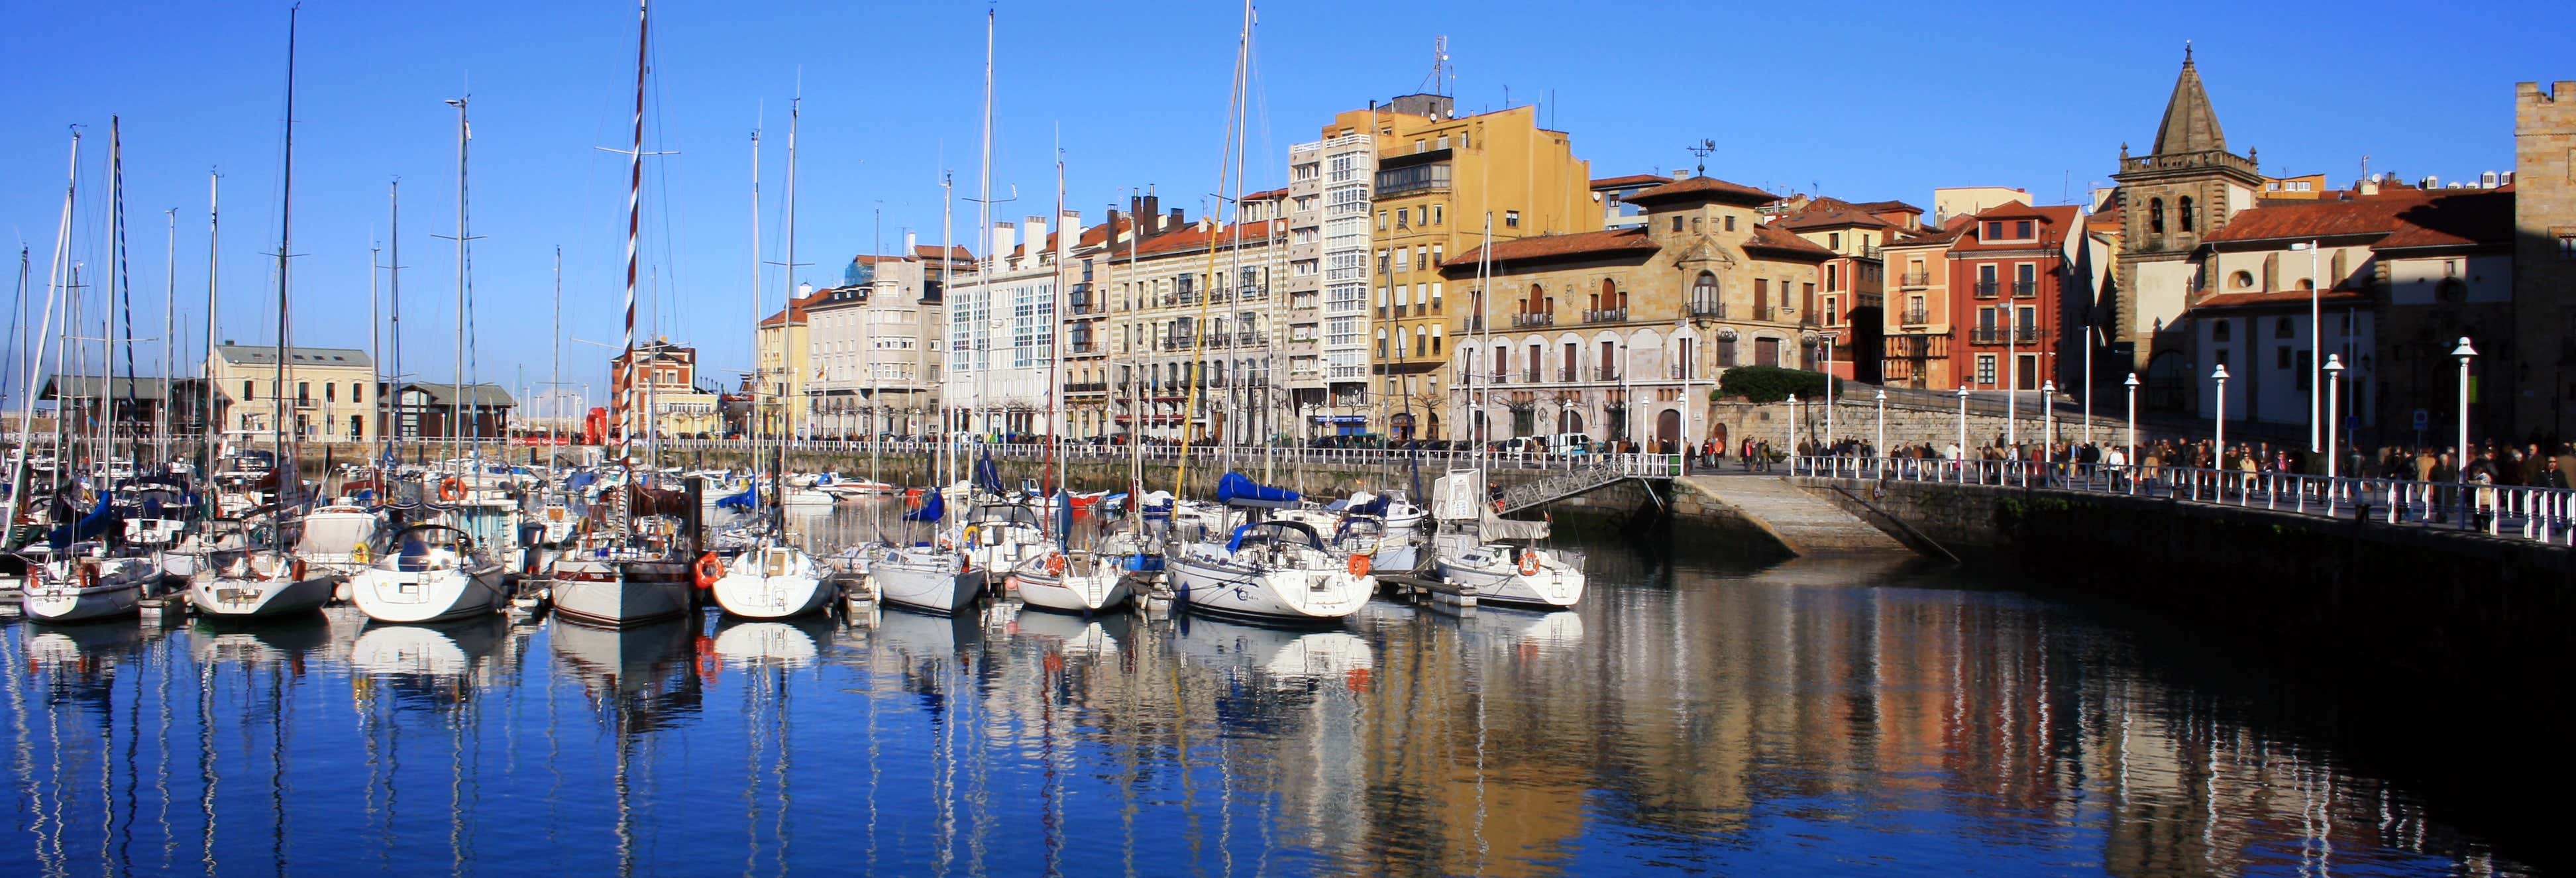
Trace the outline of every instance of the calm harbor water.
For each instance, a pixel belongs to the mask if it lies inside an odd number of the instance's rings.
[[[2032,597],[1954,570],[1887,563],[1748,565],[1593,541],[1593,591],[1575,613],[1479,612],[1467,619],[1382,602],[1341,630],[1287,631],[1195,619],[1073,618],[997,607],[954,620],[887,611],[874,621],[746,625],[711,620],[610,633],[549,620],[423,628],[372,626],[346,608],[303,624],[234,630],[192,625],[5,626],[0,750],[11,841],[0,845],[0,874],[1125,874],[1129,875],[1835,873],[2206,875],[2518,874],[2525,871],[2404,787],[2357,769],[2333,747],[2248,717],[2237,694],[2156,657],[2148,636],[2096,611]]]

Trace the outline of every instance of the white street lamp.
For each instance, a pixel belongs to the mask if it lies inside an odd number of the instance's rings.
[[[2225,453],[2224,437],[2226,390],[2226,383],[2230,376],[2224,363],[2220,363],[2215,368],[2212,376],[2216,381],[2214,449],[2212,463],[2216,465]]]
[[[2333,481],[2338,475],[2340,452],[2337,418],[2337,399],[2335,393],[2339,388],[2341,375],[2345,368],[2338,355],[2329,355],[2322,369],[2329,384],[2325,398],[2325,444],[2328,512],[2332,513],[2334,485]]]
[[[1968,404],[1970,392],[1966,382],[1962,381],[1956,392],[1959,403],[1959,417],[1956,444],[1956,465],[1960,468],[1961,481],[1964,481],[1966,469],[1966,456],[1968,452],[1968,437],[1967,426]]]
[[[2457,455],[2455,459],[2455,470],[2460,481],[2466,482],[2465,473],[2469,456],[2469,415],[2471,380],[2471,363],[2477,352],[2473,349],[2470,339],[2464,336],[2460,338],[2457,347],[2451,354],[2458,358],[2460,365],[2458,395]]]
[[[1876,417],[1875,438],[1872,450],[1873,457],[1884,458],[1888,456],[1885,438],[1885,408],[1886,396],[1883,387],[1875,392],[1874,397],[1876,409]]]
[[[2042,476],[2044,482],[2053,466],[2053,449],[2054,435],[2053,412],[2053,396],[2056,390],[2053,380],[2046,380],[2043,384],[2043,434],[2041,442],[2042,450]]]
[[[2123,464],[2134,472],[2139,463],[2136,446],[2136,399],[2137,389],[2140,383],[2136,374],[2132,371],[2124,382],[2127,399],[2127,422],[2126,453]],[[2136,481],[2134,475],[2130,479],[2132,493],[2134,493]]]
[[[1790,455],[1793,462],[1798,451],[1796,444],[1798,409],[1798,401],[1795,393],[1789,393],[1786,400],[1788,409],[1787,428],[1787,443],[1784,447],[1784,452]]]

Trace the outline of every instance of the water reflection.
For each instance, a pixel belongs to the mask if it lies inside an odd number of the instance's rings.
[[[621,631],[490,619],[436,627],[376,626],[340,609],[289,627],[0,625],[0,644],[26,660],[0,666],[14,845],[0,846],[0,870],[16,875],[118,872],[1160,874],[1842,873],[1873,862],[1909,871],[2025,874],[2516,873],[2478,834],[2327,746],[2248,710],[2238,689],[2163,660],[2121,623],[1912,564],[1795,562],[1766,568],[1639,554],[1604,544],[1588,547],[1597,585],[1578,611],[1450,613],[1379,603],[1343,629],[1285,630],[1194,618],[1072,617],[994,605],[950,618],[906,613],[754,623],[699,619]]]

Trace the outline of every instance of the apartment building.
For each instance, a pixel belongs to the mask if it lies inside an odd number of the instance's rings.
[[[1893,235],[1917,230],[1920,209],[1894,200],[1857,204],[1820,196],[1773,222],[1774,226],[1791,232],[1836,254],[1824,264],[1818,314],[1821,331],[1832,340],[1836,355],[1827,362],[1828,370],[1840,377],[1876,383],[1880,380],[1886,271],[1881,249]]]
[[[1377,156],[1376,136],[1356,131],[1290,147],[1288,272],[1283,285],[1295,314],[1314,314],[1312,325],[1290,325],[1288,387],[1306,435],[1356,434],[1368,431],[1370,295],[1374,287],[1371,220]]]
[[[2089,311],[2090,286],[2081,268],[2090,239],[2084,232],[2084,219],[2077,205],[2033,207],[2016,201],[1979,211],[1967,220],[1947,250],[1948,290],[1966,293],[1952,296],[1951,324],[1968,329],[1963,344],[1953,337],[1951,369],[1976,389],[2040,390],[2050,382],[2071,393],[2082,366],[2082,323]]]
[[[1777,198],[1761,190],[1702,175],[1635,193],[1625,200],[1642,208],[1646,222],[1610,230],[1516,238],[1453,256],[1441,266],[1443,276],[1463,292],[1455,349],[1443,355],[1453,379],[1446,398],[1424,412],[1424,435],[1436,435],[1444,423],[1466,425],[1463,435],[1480,440],[1576,431],[1672,451],[1711,437],[1727,439],[1709,417],[1709,399],[1726,370],[1738,365],[1809,366],[1823,353],[1813,304],[1822,266],[1838,254],[1793,233],[1760,223],[1761,209]],[[1489,272],[1488,295],[1475,284],[1480,270]]]
[[[802,373],[795,397],[795,429],[803,436],[840,437],[886,434],[915,435],[932,428],[940,408],[947,286],[942,276],[973,264],[964,247],[951,248],[944,256],[939,248],[919,246],[909,233],[902,254],[854,256],[841,286],[813,293],[802,305],[806,320]]]
[[[1283,191],[1244,201],[1238,213],[1247,221],[1221,225],[1209,219],[1174,227],[1141,240],[1100,272],[1111,315],[1106,322],[1112,419],[1119,429],[1154,438],[1202,442],[1255,441],[1286,432],[1291,399],[1284,381],[1288,353],[1282,343],[1290,305],[1273,285],[1287,270],[1289,222],[1280,216],[1286,197]]]
[[[1947,251],[1967,227],[1964,218],[1947,228],[1891,236],[1881,248],[1881,262],[1890,273],[1887,309],[1882,319],[1880,373],[1883,384],[1923,389],[1948,390],[1957,387],[1962,378],[1951,368],[1951,347],[1954,340]]]
[[[265,345],[237,345],[228,340],[212,349],[206,372],[217,388],[217,422],[226,434],[262,439],[277,426],[279,416],[293,436],[312,441],[360,442],[374,440],[380,428],[375,424],[377,380],[372,359],[361,349],[287,347],[282,362],[276,347]]]
[[[1449,95],[1417,94],[1398,97],[1385,105],[1341,113],[1321,131],[1325,139],[1372,136],[1376,150],[1369,229],[1371,235],[1369,348],[1376,399],[1369,401],[1371,427],[1394,438],[1434,438],[1414,414],[1444,406],[1442,337],[1456,329],[1459,317],[1450,310],[1442,267],[1451,257],[1493,240],[1600,230],[1604,212],[1592,193],[1589,163],[1574,156],[1567,133],[1539,127],[1535,107],[1524,106],[1460,117]]]
[[[1060,434],[1066,429],[1063,408],[1053,404],[1060,292],[1066,286],[1073,236],[1050,234],[1046,216],[1028,216],[1020,223],[994,222],[989,252],[970,273],[952,276],[945,295],[945,371],[940,385],[941,405],[948,414],[948,429],[987,434]],[[1080,228],[1081,214],[1069,211],[1055,218],[1058,228]]]

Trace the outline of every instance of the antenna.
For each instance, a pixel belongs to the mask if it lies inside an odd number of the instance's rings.
[[[1448,55],[1446,48],[1446,34],[1435,36],[1434,53],[1434,62],[1427,80],[1429,86],[1426,91],[1432,94],[1444,94],[1444,82],[1446,78]]]
[[[1716,151],[1716,142],[1712,139],[1704,138],[1696,144],[1686,147],[1686,150],[1698,157],[1694,175],[1705,176],[1705,160],[1706,156]]]

